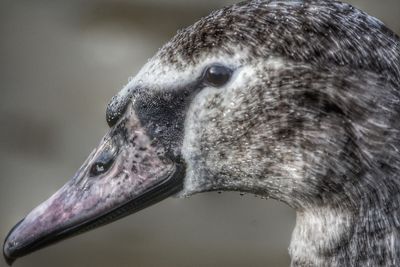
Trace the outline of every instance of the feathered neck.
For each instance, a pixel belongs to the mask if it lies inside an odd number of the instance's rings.
[[[297,211],[297,220],[289,250],[292,260],[292,266],[398,266],[400,262],[400,186],[396,179],[389,179],[386,184],[378,183],[376,188],[368,190],[360,194],[359,206],[350,208],[340,204],[335,207],[320,206]]]

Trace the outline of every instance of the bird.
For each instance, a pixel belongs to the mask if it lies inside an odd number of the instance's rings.
[[[111,99],[106,111],[106,120],[111,128],[73,178],[51,197],[32,211],[11,230],[4,243],[3,254],[9,264],[18,258],[59,241],[111,222],[138,211],[171,196],[186,197],[208,191],[230,191],[247,192],[281,201],[296,210],[296,222],[289,247],[291,266],[400,266],[400,38],[379,20],[348,4],[333,0],[253,0],[239,3],[214,11],[191,26],[181,30],[152,57],[126,86]]]

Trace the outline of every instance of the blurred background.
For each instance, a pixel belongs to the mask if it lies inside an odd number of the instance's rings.
[[[189,25],[212,10],[237,1],[221,0],[156,0],[28,1],[0,0],[0,7],[0,177],[0,240],[4,240],[7,233],[13,225],[39,203],[46,199],[72,176],[107,130],[105,119],[105,108],[108,101],[139,69],[153,54],[181,28]],[[171,199],[107,226],[63,242],[28,256],[16,262],[15,266],[59,266],[278,266],[289,266],[290,261],[287,251],[295,221],[295,213],[283,204],[272,200],[263,200],[250,195],[241,196],[237,193],[208,193],[185,199]],[[400,0],[354,0],[349,2],[384,21],[393,30],[400,33]],[[0,258],[0,266],[5,266],[5,262]]]

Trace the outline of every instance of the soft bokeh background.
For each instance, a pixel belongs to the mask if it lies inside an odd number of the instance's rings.
[[[1,0],[0,5],[0,184],[0,240],[4,240],[9,229],[28,212],[64,184],[74,173],[107,130],[104,111],[108,101],[164,42],[173,36],[178,29],[191,24],[212,10],[236,1],[222,0],[152,0],[32,1]],[[248,195],[242,197],[237,193],[209,193],[186,199],[169,199],[151,208],[102,228],[66,241],[28,256],[16,262],[15,266],[59,266],[289,266],[287,248],[295,221],[295,213],[283,204],[271,200],[267,201]],[[400,0],[355,0],[350,2],[381,19],[395,31],[400,32]],[[0,266],[5,266],[5,262],[0,258]]]

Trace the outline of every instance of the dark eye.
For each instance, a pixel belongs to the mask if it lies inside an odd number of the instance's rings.
[[[114,162],[115,158],[117,154],[117,150],[115,149],[110,148],[105,150],[101,153],[93,164],[90,170],[90,175],[91,177],[100,175],[108,171]]]
[[[230,68],[220,65],[215,65],[207,68],[204,75],[204,81],[209,85],[216,87],[220,87],[226,84],[230,79],[232,75],[232,71]]]

